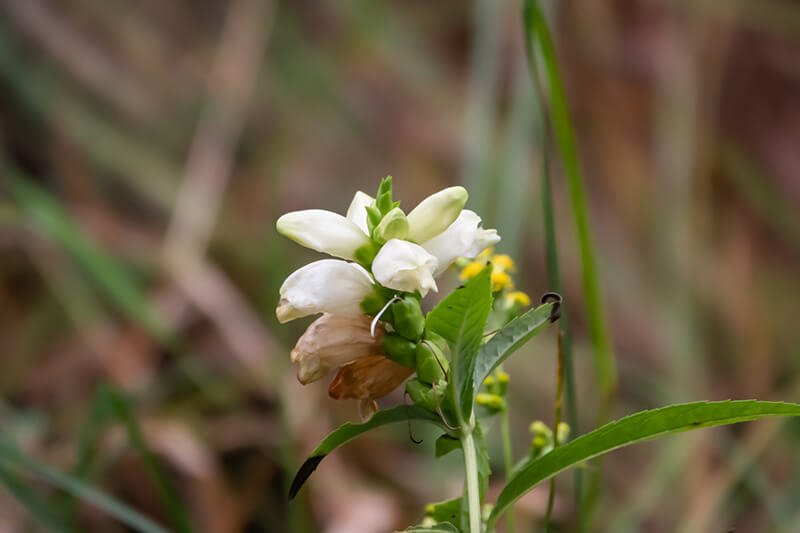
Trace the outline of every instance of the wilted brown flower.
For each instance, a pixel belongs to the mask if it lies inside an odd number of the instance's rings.
[[[322,378],[329,370],[346,365],[371,354],[382,353],[383,327],[379,322],[374,338],[370,331],[371,317],[364,315],[357,316],[335,315],[326,313],[311,324],[300,338],[291,353],[291,362],[298,364],[298,379],[303,385]]]
[[[376,399],[387,395],[401,384],[413,373],[414,369],[400,365],[382,355],[368,355],[340,368],[329,387],[329,395],[335,399],[356,399],[360,400],[359,408],[362,419],[369,418],[377,409]]]

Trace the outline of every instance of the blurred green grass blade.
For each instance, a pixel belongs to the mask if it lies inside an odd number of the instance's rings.
[[[800,219],[797,208],[791,204],[786,195],[776,188],[774,181],[765,174],[764,170],[756,165],[754,160],[743,153],[742,148],[731,142],[722,142],[719,151],[720,163],[725,175],[731,178],[733,185],[737,187],[745,200],[758,212],[777,234],[783,236],[792,246],[796,255],[800,257]]]
[[[189,532],[193,529],[187,512],[179,497],[177,492],[145,440],[127,401],[117,390],[101,385],[91,404],[86,422],[79,436],[78,456],[74,474],[81,478],[86,478],[97,443],[103,429],[111,423],[116,422],[124,425],[130,443],[140,456],[150,477],[156,486],[160,497],[178,531]]]
[[[541,199],[549,289],[563,295],[556,229],[554,205],[550,169],[550,114],[546,109],[544,85],[540,75],[531,33],[527,24],[523,24],[525,37],[526,51],[532,83],[531,89],[535,92],[534,100],[539,103],[538,115],[540,119],[538,135],[540,146],[541,168]],[[564,392],[566,400],[566,417],[572,431],[576,435],[580,433],[580,423],[575,385],[575,377],[572,336],[568,306],[562,304],[559,328],[562,336],[561,343],[564,380]],[[579,531],[584,531],[586,527],[587,512],[584,491],[583,473],[581,469],[575,469],[573,476],[573,499],[576,515],[575,520]]]
[[[619,448],[665,435],[697,429],[750,421],[769,416],[800,416],[800,404],[747,400],[734,401],[696,402],[674,405],[640,412],[612,422],[559,447],[522,467],[501,491],[489,520],[490,527],[511,504],[538,484],[566,469],[575,466]]]
[[[162,501],[165,505],[178,531],[188,533],[193,530],[189,517],[176,491],[165,474],[161,466],[145,441],[138,424],[125,398],[119,393],[111,388],[103,387],[99,392],[98,401],[107,404],[116,419],[125,426],[130,441],[132,445],[140,455],[150,476],[156,484]]]
[[[137,322],[143,325],[150,333],[163,342],[168,340],[168,333],[157,313],[149,304],[142,289],[132,274],[96,246],[73,221],[56,199],[50,193],[21,176],[4,158],[0,164],[0,169],[9,176],[8,187],[20,210],[32,220],[43,233],[66,249],[118,308]]]
[[[10,469],[0,464],[0,481],[8,490],[28,512],[29,516],[40,523],[49,531],[66,533],[75,530],[66,525],[65,521],[54,512],[55,510],[51,504],[45,501]]]
[[[548,80],[553,133],[560,153],[566,175],[572,210],[575,222],[582,264],[583,289],[589,327],[594,349],[598,386],[606,399],[612,395],[616,387],[617,378],[616,367],[609,334],[606,327],[601,294],[581,169],[564,89],[560,74],[550,33],[538,0],[525,0],[523,16],[526,38],[530,54],[541,53],[543,60],[543,68]]]
[[[22,467],[43,478],[53,485],[76,497],[101,509],[121,522],[137,531],[144,533],[167,533],[167,530],[125,504],[103,492],[78,479],[22,454],[5,436],[0,435],[0,467],[6,466],[10,467],[15,466]]]

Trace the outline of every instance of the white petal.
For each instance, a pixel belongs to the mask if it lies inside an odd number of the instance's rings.
[[[391,239],[382,247],[373,261],[372,270],[376,280],[386,287],[401,291],[410,292],[419,291],[423,297],[430,290],[438,291],[433,275],[438,263],[436,258],[420,246],[410,242],[396,239]]]
[[[375,200],[374,198],[361,191],[357,191],[354,196],[348,209],[345,217],[356,224],[367,236],[369,233],[367,222],[367,216],[366,207],[374,204]]]
[[[474,258],[484,250],[500,241],[500,237],[495,229],[484,229],[480,227],[481,219],[476,213],[470,210],[463,210],[455,221],[441,234],[423,243],[422,247],[438,259],[438,265],[434,275],[437,276],[446,270],[457,258],[462,257]]]
[[[276,223],[277,231],[287,237],[308,248],[346,259],[354,259],[355,250],[369,242],[367,235],[352,221],[336,213],[329,211],[317,209],[290,212],[280,217]]]
[[[407,215],[409,227],[408,239],[420,243],[427,241],[446,230],[456,219],[463,208],[468,198],[468,192],[462,187],[457,186],[447,188],[430,196],[425,199]]]
[[[360,302],[372,291],[373,281],[368,272],[359,265],[339,260],[327,259],[310,263],[291,274],[280,288],[281,299],[276,311],[279,322],[284,323],[300,317],[326,312],[345,315],[361,315]]]

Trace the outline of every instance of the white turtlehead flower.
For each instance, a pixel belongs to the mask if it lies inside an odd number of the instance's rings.
[[[433,276],[437,276],[443,272],[459,257],[475,258],[485,249],[498,243],[501,239],[495,229],[482,229],[481,224],[481,218],[474,212],[466,209],[461,211],[458,217],[444,232],[421,244],[424,249],[437,258],[438,264]]]
[[[280,288],[280,301],[276,311],[277,319],[282,323],[301,317],[325,312],[344,315],[358,315],[362,313],[360,303],[373,289],[373,280],[367,271],[359,265],[335,259],[326,259],[313,262],[297,270],[288,277]]]
[[[355,253],[358,248],[369,243],[366,208],[374,202],[373,198],[359,190],[355,195],[348,210],[346,218],[328,210],[314,209],[291,212],[282,216],[277,220],[276,227],[279,233],[310,249],[345,259],[351,260],[355,259]]]
[[[420,243],[427,241],[446,230],[457,218],[462,210],[468,198],[468,192],[462,187],[457,186],[444,189],[428,197],[418,204],[407,216],[409,228],[407,239]]]
[[[377,281],[386,287],[400,291],[410,292],[419,291],[423,297],[431,290],[438,291],[434,278],[434,273],[438,264],[437,259],[420,246],[411,242],[398,239],[390,239],[379,251],[372,264],[372,271]]]

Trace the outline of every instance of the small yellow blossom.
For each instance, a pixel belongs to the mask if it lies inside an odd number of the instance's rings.
[[[488,408],[495,411],[501,411],[505,409],[505,400],[500,396],[496,394],[484,393],[478,393],[476,396],[476,402],[477,404]]]
[[[514,291],[505,295],[506,302],[511,305],[518,305],[521,307],[525,307],[530,306],[531,302],[530,298],[525,292],[519,291]]]
[[[493,271],[491,276],[492,288],[493,292],[501,291],[507,287],[512,287],[512,281],[510,275],[505,272],[501,271]]]
[[[498,370],[496,374],[497,374],[497,379],[500,384],[506,384],[509,382],[509,378],[510,378],[509,374],[501,370]]]
[[[515,272],[516,268],[514,261],[509,255],[505,254],[500,254],[492,256],[491,261],[495,270],[506,272],[504,271]]]
[[[484,379],[483,384],[484,385],[488,387],[492,386],[495,382],[495,378],[494,377],[490,375]]]
[[[465,266],[460,274],[460,278],[463,282],[473,278],[482,271],[485,266],[485,262],[477,261],[472,261]]]

